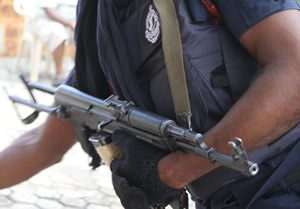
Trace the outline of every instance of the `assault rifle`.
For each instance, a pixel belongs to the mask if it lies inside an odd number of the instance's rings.
[[[178,149],[198,155],[207,159],[212,163],[217,163],[240,172],[246,176],[253,176],[257,174],[259,169],[257,164],[250,161],[239,137],[228,143],[231,152],[231,156],[218,152],[214,148],[207,146],[203,140],[202,135],[191,130],[178,126],[174,121],[156,114],[140,109],[131,102],[119,100],[117,96],[113,95],[104,100],[99,99],[84,93],[72,87],[66,85],[62,85],[57,88],[47,87],[35,82],[29,82],[21,77],[32,97],[32,101],[23,99],[15,96],[8,96],[15,103],[19,103],[34,108],[35,112],[23,120],[24,123],[32,123],[38,116],[39,112],[45,112],[63,119],[69,119],[75,124],[80,124],[81,128],[87,128],[95,132],[96,136],[90,137],[90,140],[94,145],[96,149],[100,146],[107,145],[108,136],[116,130],[121,130],[128,133],[149,144],[165,150],[174,151]],[[37,103],[32,93],[33,88],[53,95],[56,106],[52,107]]]

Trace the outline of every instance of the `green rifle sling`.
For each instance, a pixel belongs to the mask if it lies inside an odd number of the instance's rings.
[[[182,51],[180,32],[176,11],[173,0],[153,0],[154,4],[157,9],[161,19],[162,31],[162,44],[168,77],[173,102],[177,119],[177,123],[182,126],[187,128],[191,128],[190,118],[191,120],[191,112],[185,74]]]

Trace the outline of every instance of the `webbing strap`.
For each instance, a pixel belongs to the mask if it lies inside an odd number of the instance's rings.
[[[271,190],[277,183],[277,182],[285,177],[289,176],[290,171],[294,168],[298,166],[299,166],[300,161],[300,157],[299,153],[300,149],[300,140],[297,141],[297,142],[291,150],[283,161],[276,169],[271,176],[260,189],[251,200],[246,209],[248,209],[254,201],[256,201],[259,197],[263,196],[266,192]],[[286,183],[292,183],[296,180],[299,180],[297,179],[291,179],[292,181]]]
[[[162,44],[164,55],[170,87],[176,115],[178,124],[187,128],[191,128],[191,112],[189,100],[185,74],[183,61],[181,41],[179,26],[177,18],[176,11],[173,0],[153,0],[154,4],[157,9],[161,19],[162,31]]]

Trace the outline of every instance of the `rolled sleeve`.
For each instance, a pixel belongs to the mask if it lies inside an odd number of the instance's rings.
[[[269,16],[275,13],[282,11],[291,9],[295,9],[299,10],[300,8],[299,3],[295,0],[217,0],[216,3],[223,18],[225,23],[236,39],[239,39],[243,33],[244,33],[251,27],[260,21]]]

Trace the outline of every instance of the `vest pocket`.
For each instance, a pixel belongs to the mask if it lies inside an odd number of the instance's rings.
[[[204,100],[204,102],[208,108],[210,112],[218,113],[223,115],[229,110],[233,103],[231,98],[231,94],[228,92],[228,88],[224,86],[217,86],[214,88],[212,79],[216,80],[216,75],[212,74],[219,68],[219,69],[224,65],[220,64],[218,67],[211,69],[206,69],[206,71],[197,65],[197,60],[192,59],[186,54],[186,59],[188,63],[188,68],[187,72],[190,72],[189,78],[193,80],[193,84],[196,86],[198,91],[202,93]],[[188,85],[192,85],[190,81]],[[223,74],[219,76],[224,76]]]

